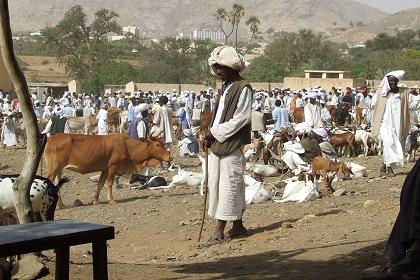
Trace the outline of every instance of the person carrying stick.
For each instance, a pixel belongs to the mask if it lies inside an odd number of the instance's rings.
[[[244,177],[245,159],[243,153],[244,145],[251,143],[251,119],[252,89],[249,83],[242,78],[239,73],[246,68],[243,57],[231,46],[222,46],[214,49],[208,61],[213,73],[224,81],[215,109],[209,130],[205,136],[206,145],[211,151],[209,155],[209,202],[208,215],[216,219],[217,224],[213,234],[202,247],[206,247],[223,242],[237,236],[246,235],[247,231],[242,222],[242,217],[246,207],[245,198],[245,186]],[[225,237],[224,231],[227,221],[232,221],[233,225]]]

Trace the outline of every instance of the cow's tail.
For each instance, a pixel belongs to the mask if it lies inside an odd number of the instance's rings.
[[[65,177],[61,179],[60,180],[56,186],[59,191],[64,184],[69,182],[71,180],[67,177]]]

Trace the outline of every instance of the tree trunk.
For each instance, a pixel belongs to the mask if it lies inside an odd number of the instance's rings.
[[[25,77],[19,67],[14,53],[13,46],[8,5],[8,0],[1,0],[0,13],[0,38],[1,52],[4,63],[20,101],[20,107],[22,111],[24,122],[26,128],[27,142],[26,158],[20,175],[15,182],[13,187],[14,199],[16,210],[20,223],[28,223],[32,221],[31,213],[32,211],[29,196],[30,188],[41,158],[44,146],[46,142],[46,137],[41,135],[38,126],[32,105],[28,88]]]

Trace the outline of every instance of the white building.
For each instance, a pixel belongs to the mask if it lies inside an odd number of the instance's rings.
[[[198,39],[209,39],[213,41],[222,41],[226,38],[225,37],[222,31],[218,30],[194,30],[191,32],[180,32],[177,34],[177,38],[181,38]]]
[[[129,33],[138,37],[140,37],[140,31],[138,27],[132,26],[125,26],[122,28],[123,34],[127,35]]]

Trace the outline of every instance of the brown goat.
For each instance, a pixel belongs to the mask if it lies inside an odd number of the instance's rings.
[[[332,183],[332,179],[330,180],[328,176],[328,172],[333,172],[333,178],[339,171],[348,179],[352,173],[353,174],[351,170],[345,163],[341,162],[336,162],[320,156],[314,158],[312,162],[312,169],[311,176],[315,179],[319,175],[323,175],[324,185],[326,191],[330,194],[334,192],[334,190],[331,185]]]
[[[328,135],[330,139],[330,141],[336,151],[338,152],[338,148],[344,146],[349,147],[350,151],[350,156],[354,156],[355,154],[354,139],[355,141],[355,134],[351,132],[347,132],[338,134],[333,134],[335,133],[328,132]]]

